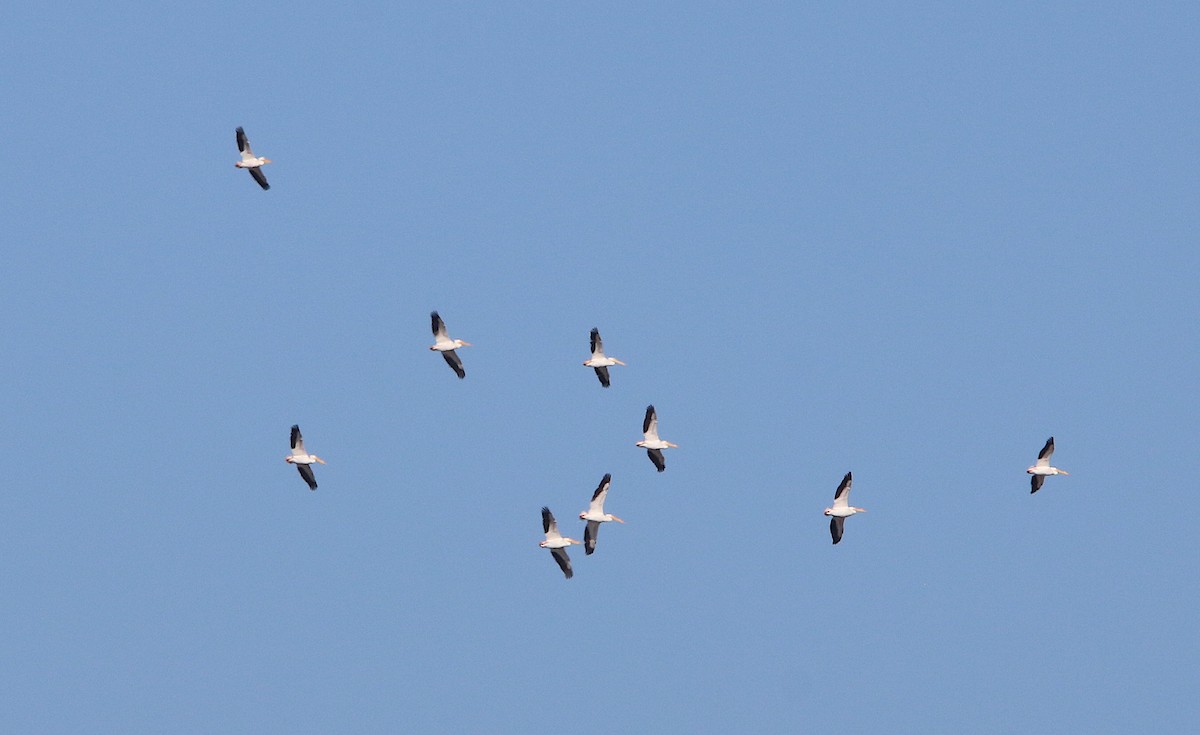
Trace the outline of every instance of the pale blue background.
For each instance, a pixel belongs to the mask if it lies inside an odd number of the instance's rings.
[[[174,4],[111,1],[9,4],[0,15],[3,261],[0,267],[0,425],[5,453],[0,509],[0,728],[17,733],[645,732],[1186,732],[1198,718],[1197,373],[1200,7],[1193,3],[680,3]],[[567,583],[542,549],[538,508],[548,503],[570,534],[602,473],[614,474],[608,508],[629,523],[604,527],[596,556],[574,552],[576,578]],[[868,507],[833,548],[822,512],[845,471],[855,471],[854,504]],[[429,352],[428,312],[436,307],[464,340],[465,382]],[[326,460],[314,494],[283,461],[292,422]],[[634,445],[650,401],[674,449],[661,476]],[[1025,468],[1051,433],[1067,471],[1031,498]],[[593,325],[625,366],[604,392],[583,361]],[[265,193],[236,168],[235,126],[244,125],[274,187]]]

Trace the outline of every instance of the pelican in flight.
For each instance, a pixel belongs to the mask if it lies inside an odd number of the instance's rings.
[[[555,518],[547,506],[541,509],[545,540],[539,543],[540,548],[550,549],[553,556],[567,579],[573,578],[573,573],[570,559],[567,553],[567,547],[573,544],[580,544],[581,542],[577,540],[561,536],[558,530]]]
[[[848,500],[852,482],[852,473],[847,472],[836,491],[833,507],[825,509],[824,515],[831,516],[830,529],[833,544],[838,544],[842,537],[845,518],[854,514],[865,511],[866,509],[849,506]]]
[[[598,531],[601,523],[610,521],[625,522],[620,518],[614,515],[605,513],[603,507],[611,481],[611,475],[606,473],[592,496],[588,510],[579,514],[579,519],[587,521],[584,537],[585,554],[590,555],[594,552],[596,544]]]
[[[324,460],[313,454],[309,454],[305,449],[303,439],[298,425],[293,425],[291,429],[290,443],[292,451],[290,455],[286,457],[285,461],[296,466],[301,476],[309,486],[310,490],[316,490],[318,486],[311,465],[315,463],[325,464]]]
[[[659,472],[665,471],[665,460],[661,450],[667,448],[678,448],[678,445],[659,439],[657,425],[658,421],[654,405],[648,405],[646,411],[643,426],[644,440],[637,442],[636,446],[646,448],[648,456]]]
[[[606,388],[610,386],[609,366],[618,365],[625,366],[625,363],[617,359],[605,355],[601,338],[597,328],[593,328],[590,333],[591,358],[582,364],[593,368],[602,386]]]
[[[236,167],[246,169],[263,190],[269,190],[270,186],[266,179],[260,167],[272,161],[264,157],[256,157],[251,150],[248,140],[242,127],[237,127],[236,132],[237,143],[241,156],[241,160],[235,163]]]
[[[1036,464],[1025,471],[1031,475],[1031,494],[1035,493],[1042,487],[1045,477],[1051,475],[1068,475],[1070,473],[1050,465],[1051,458],[1055,448],[1054,443],[1054,437],[1049,437],[1039,454]]]
[[[435,344],[428,349],[440,352],[447,363],[454,371],[460,379],[465,378],[465,371],[461,360],[455,351],[458,347],[469,346],[472,344],[459,339],[451,340],[447,334],[446,326],[436,310],[431,312],[432,330],[435,337]]]

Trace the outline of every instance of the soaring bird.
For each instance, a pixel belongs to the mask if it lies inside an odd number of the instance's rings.
[[[658,436],[656,411],[653,405],[648,405],[646,411],[643,426],[644,440],[637,442],[636,446],[646,448],[648,456],[659,472],[665,471],[665,460],[661,450],[668,448],[679,448],[676,444],[662,440]]]
[[[435,344],[428,349],[440,352],[447,363],[454,371],[460,379],[465,378],[465,371],[461,360],[455,351],[459,347],[472,345],[470,343],[457,339],[451,340],[447,334],[446,326],[436,310],[431,312],[432,330],[435,337]]]
[[[622,361],[605,355],[601,338],[597,328],[593,328],[590,333],[591,358],[583,363],[583,365],[593,367],[602,387],[610,387],[610,379],[608,367],[614,365],[626,365]]]
[[[596,544],[598,531],[601,523],[610,521],[625,522],[620,518],[614,515],[605,513],[603,507],[611,482],[611,475],[606,472],[597,488],[594,492],[588,510],[579,514],[579,518],[587,521],[584,536],[585,554],[590,555],[594,552]]]
[[[235,163],[235,167],[247,169],[250,174],[263,190],[268,190],[270,187],[260,167],[273,161],[264,157],[256,157],[251,150],[248,140],[242,127],[237,127],[236,132],[237,145],[241,155],[241,160]]]
[[[573,544],[580,544],[581,542],[577,540],[561,536],[558,530],[555,518],[547,506],[541,509],[545,540],[539,543],[540,548],[550,549],[553,556],[567,579],[572,578],[573,574],[571,563],[566,548]]]
[[[1049,465],[1055,448],[1054,437],[1049,437],[1039,454],[1036,464],[1025,471],[1031,475],[1031,494],[1035,493],[1042,487],[1045,477],[1051,475],[1070,475],[1065,471]]]
[[[852,473],[847,472],[836,491],[833,507],[825,509],[824,515],[831,516],[830,529],[833,544],[839,543],[843,534],[843,527],[845,518],[859,512],[865,512],[866,509],[849,506],[848,500],[852,482]]]
[[[325,464],[325,461],[317,456],[306,451],[300,429],[298,425],[291,426],[290,444],[292,450],[290,455],[286,457],[285,461],[296,466],[301,476],[309,486],[310,490],[316,490],[318,486],[311,465],[315,463]]]

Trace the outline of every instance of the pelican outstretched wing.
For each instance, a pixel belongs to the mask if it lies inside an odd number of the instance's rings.
[[[841,540],[843,535],[844,521],[844,517],[831,517],[830,526],[830,530],[832,538],[832,543],[836,545]]]
[[[457,354],[455,350],[448,350],[441,353],[448,365],[453,369],[457,376],[461,379],[465,378],[465,371],[461,359]]]

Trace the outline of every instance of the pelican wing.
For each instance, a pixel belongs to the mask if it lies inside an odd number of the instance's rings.
[[[303,439],[298,425],[291,426],[290,443],[293,456],[307,455],[304,445]]]
[[[602,386],[606,388],[610,387],[610,377],[608,367],[604,366],[594,368],[596,374]]]
[[[445,324],[437,311],[431,312],[432,331],[435,337],[437,342],[449,341]]]
[[[653,405],[647,406],[643,427],[643,431],[645,440],[650,441],[657,441],[659,438],[657,430],[657,417],[655,409]]]
[[[551,551],[552,555],[567,579],[573,578],[573,573],[569,556],[565,548],[556,548]]]
[[[260,186],[264,190],[269,190],[270,186],[263,172],[260,167],[255,167],[247,169],[252,177]]]
[[[557,528],[556,520],[548,507],[542,507],[542,513],[543,529],[547,540],[562,538]]]
[[[584,535],[585,555],[591,555],[595,549],[600,522],[596,521],[588,521],[585,530]]]
[[[844,477],[835,493],[834,508],[848,508],[848,501],[849,493],[851,489],[852,479],[852,473],[848,472]],[[840,539],[840,531],[838,536]]]
[[[658,449],[648,449],[647,453],[650,459],[657,469],[658,473],[665,471],[665,460],[662,451]]]
[[[593,328],[590,333],[590,346],[593,359],[594,358],[604,356],[603,344],[599,332],[597,328]]]
[[[441,353],[448,365],[453,369],[457,376],[461,379],[465,378],[465,371],[461,359],[457,354],[455,350],[448,350]]]
[[[308,464],[295,464],[301,476],[309,486],[310,490],[316,490],[318,486],[315,477],[312,467]]]
[[[242,156],[243,160],[254,158],[246,135],[243,128],[239,126],[236,129],[236,136],[238,148]]]
[[[842,517],[831,517],[830,526],[830,530],[832,538],[832,543],[836,545],[842,539],[845,519]]]
[[[1031,494],[1035,493],[1041,488],[1043,484],[1045,479],[1045,475],[1031,475]]]
[[[594,492],[590,502],[589,512],[603,514],[603,507],[611,482],[611,474],[606,473],[603,477],[598,487]]]
[[[1036,466],[1042,467],[1046,467],[1050,466],[1051,457],[1054,451],[1054,438],[1050,437],[1047,441],[1042,449],[1039,453]]]

